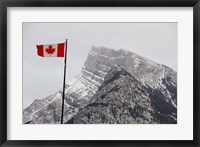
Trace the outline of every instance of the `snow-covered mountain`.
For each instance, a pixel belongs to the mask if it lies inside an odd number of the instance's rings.
[[[170,124],[177,123],[176,117],[176,108],[170,102],[166,100],[164,95],[160,92],[149,87],[150,86],[144,85],[138,81],[129,73],[121,67],[113,67],[109,72],[105,78],[104,83],[100,86],[98,90],[92,98],[90,104],[83,108],[77,113],[70,123],[81,124],[103,124],[101,123],[108,124],[151,124],[159,123]]]
[[[81,72],[75,79],[67,83],[65,93],[65,105],[64,122],[66,122],[75,116],[79,109],[83,108],[87,105],[92,102],[91,98],[92,98],[99,88],[104,82],[106,76],[113,66],[117,66],[121,67],[143,85],[151,88],[158,91],[168,103],[170,103],[175,109],[177,106],[177,73],[173,70],[163,65],[156,63],[134,53],[122,49],[118,50],[111,49],[103,47],[92,47],[85,62]],[[40,100],[36,100],[27,108],[23,110],[23,123],[37,123],[41,124],[48,123],[60,123],[61,108],[62,90],[61,90],[52,95]]]

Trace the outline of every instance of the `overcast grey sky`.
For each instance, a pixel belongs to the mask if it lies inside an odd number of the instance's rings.
[[[51,44],[64,42],[67,37],[68,39],[68,46],[67,69],[66,81],[69,81],[79,74],[89,51],[91,50],[91,46],[102,46],[117,49],[125,49],[131,51],[154,61],[165,65],[177,71],[177,23],[23,23],[23,108],[25,108],[31,104],[34,99],[42,99],[54,93],[62,88],[64,62],[64,58],[43,58],[37,55],[36,44]]]

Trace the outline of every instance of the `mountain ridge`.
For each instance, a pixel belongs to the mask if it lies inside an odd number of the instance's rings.
[[[134,123],[141,124],[150,124],[163,123],[161,124],[175,123],[177,122],[176,117],[177,116],[172,113],[176,113],[176,109],[171,104],[166,102],[163,95],[159,94],[155,101],[155,95],[158,93],[148,86],[142,84],[129,73],[121,67],[115,67],[110,70],[105,79],[103,84],[99,88],[95,95],[91,99],[90,103],[85,107],[79,110],[79,111],[70,123],[81,124],[113,124],[136,124]],[[159,105],[157,104],[159,101]]]
[[[161,92],[167,100],[171,102],[175,107],[177,104],[177,88],[176,84],[177,76],[176,72],[172,69],[164,65],[159,64],[152,61],[134,53],[120,49],[121,50],[115,50],[103,47],[92,47],[91,51],[90,51],[79,76],[68,85],[66,86],[65,93],[65,110],[64,121],[66,122],[72,118],[79,110],[87,105],[91,101],[91,97],[93,96],[104,81],[104,79],[112,67],[116,65],[124,69],[133,76],[140,82],[144,85],[148,86]],[[57,96],[53,95],[53,101],[49,104],[47,100],[52,98],[50,96],[40,101],[44,104],[37,104],[36,102],[23,110],[23,122],[38,123],[59,123],[59,119],[61,112],[61,95]],[[38,105],[36,110],[30,106]]]

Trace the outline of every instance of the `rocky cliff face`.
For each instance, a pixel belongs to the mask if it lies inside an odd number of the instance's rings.
[[[177,73],[173,70],[163,65],[156,63],[138,55],[128,51],[124,50],[118,50],[110,49],[103,47],[93,47],[89,53],[86,61],[79,76],[69,83],[67,83],[65,94],[65,105],[64,122],[66,122],[75,116],[75,115],[79,110],[87,105],[92,102],[94,94],[98,91],[98,89],[105,81],[105,77],[113,66],[118,66],[124,69],[139,82],[143,85],[149,87],[161,95],[163,95],[163,98],[175,108],[176,108],[177,104]],[[61,105],[62,91],[60,90],[55,94],[44,99],[34,101],[32,105],[27,108],[23,110],[23,123],[60,123]]]
[[[113,67],[107,75],[103,84],[99,88],[98,90],[92,98],[90,104],[83,108],[77,113],[73,119],[73,123],[90,124],[103,124],[101,123],[110,124],[149,124],[162,123],[169,124],[176,123],[176,109],[165,97],[162,93],[149,87],[144,85],[140,82],[135,79],[132,75],[122,68],[118,67]]]
[[[172,99],[176,106],[177,102],[176,103],[177,84],[177,73],[173,70],[163,65],[156,63],[136,54],[129,51],[123,50],[116,50],[105,48],[99,48],[93,47],[88,56],[87,60],[85,64],[86,69],[90,71],[92,69],[98,69],[98,66],[103,66],[108,69],[106,73],[108,72],[110,68],[116,65],[123,68],[136,78],[136,79],[142,83],[151,87],[152,88],[160,90],[167,98]]]

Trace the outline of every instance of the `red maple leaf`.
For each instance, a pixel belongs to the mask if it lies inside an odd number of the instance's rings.
[[[46,47],[46,52],[49,54],[53,54],[55,52],[55,48],[53,48],[50,44],[47,49]]]

